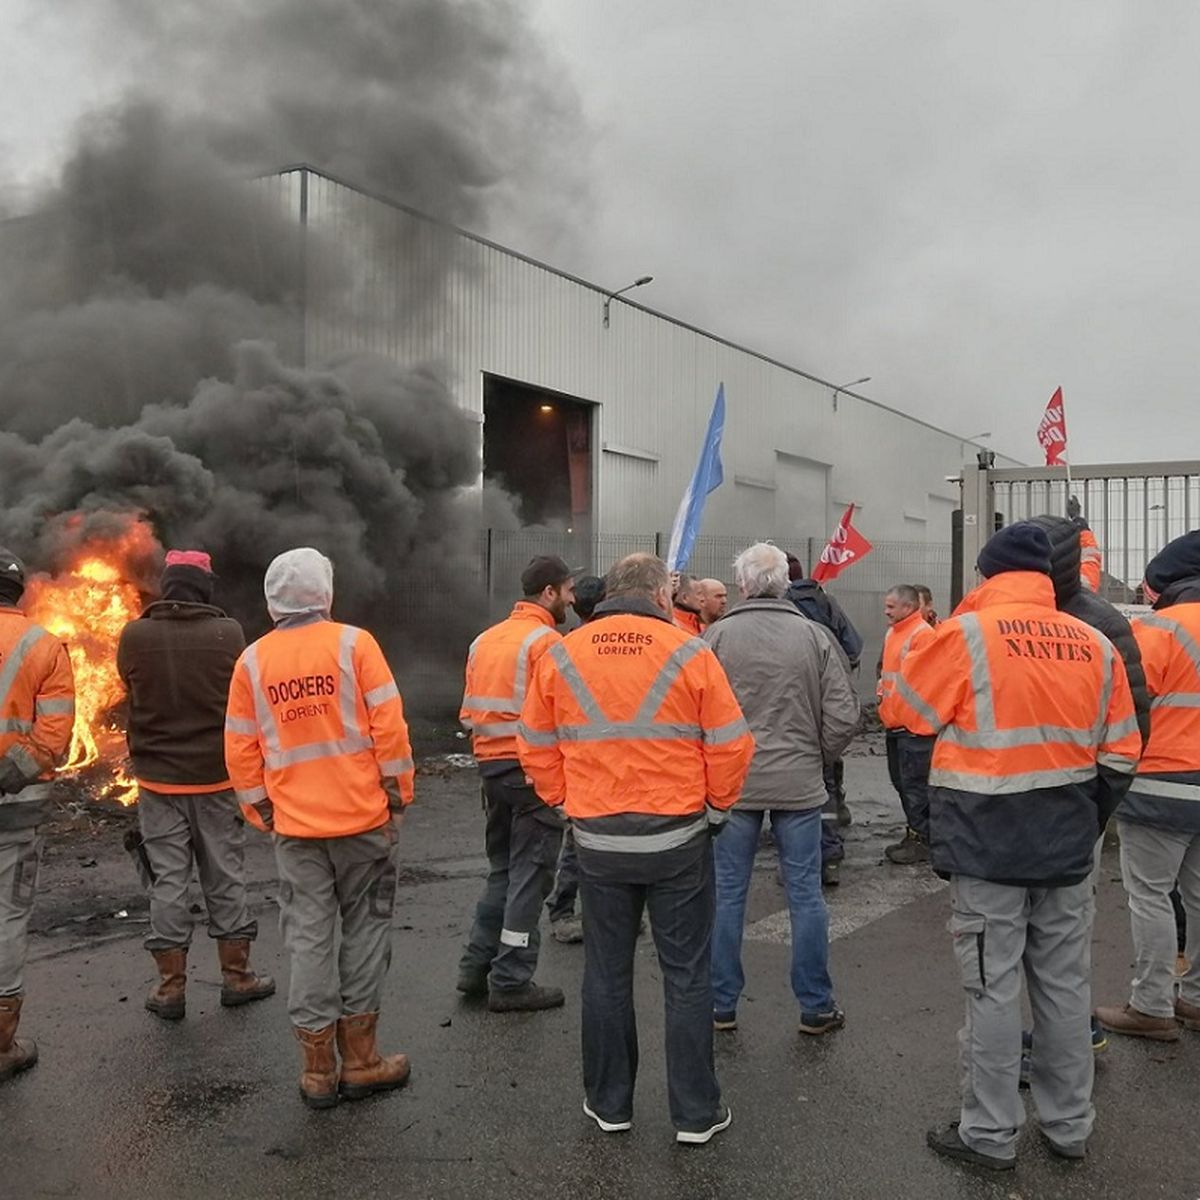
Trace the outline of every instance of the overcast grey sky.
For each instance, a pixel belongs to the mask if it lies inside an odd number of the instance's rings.
[[[705,0],[535,0],[536,21],[576,84],[591,131],[579,153],[590,163],[591,217],[570,234],[512,224],[487,231],[536,256],[616,288],[646,272],[657,277],[639,300],[838,382],[870,374],[864,393],[967,435],[991,430],[995,448],[1036,462],[1034,430],[1053,387],[1064,386],[1074,462],[1200,456],[1200,416],[1192,351],[1200,298],[1197,220],[1200,7],[1175,0],[964,4],[959,0],[749,1],[741,5]],[[9,68],[0,77],[0,178],[25,183],[61,155],[72,118],[122,87],[130,70],[119,49],[98,52],[87,28],[51,37],[34,0],[7,0],[0,10],[0,39]]]

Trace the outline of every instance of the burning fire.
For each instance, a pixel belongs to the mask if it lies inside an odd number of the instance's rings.
[[[150,527],[140,520],[132,520],[123,532],[113,538],[85,540],[76,549],[66,567],[54,576],[38,576],[29,583],[24,607],[28,616],[67,644],[73,668],[76,693],[76,713],[69,756],[61,771],[73,774],[103,761],[110,769],[111,778],[101,793],[127,806],[136,800],[136,783],[128,776],[123,735],[111,712],[124,699],[124,689],[117,671],[116,648],[122,629],[141,612],[141,592],[132,581],[134,562],[153,553],[156,543]]]

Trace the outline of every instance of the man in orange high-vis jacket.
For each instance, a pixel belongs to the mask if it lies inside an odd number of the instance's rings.
[[[963,1086],[960,1121],[929,1132],[928,1145],[942,1155],[1003,1171],[1016,1164],[1015,1147],[1025,1114],[1018,1090],[1021,1058],[1020,974],[1023,965],[1033,1018],[1032,1092],[1042,1134],[1056,1155],[1083,1158],[1094,1120],[1091,1096],[1094,1066],[1090,1027],[1090,936],[1094,908],[1090,878],[1096,841],[1130,784],[1142,745],[1122,658],[1107,638],[1083,621],[1057,610],[1050,577],[1050,541],[1039,526],[1023,521],[999,531],[984,547],[977,562],[984,580],[931,639],[904,659],[897,695],[905,727],[932,743],[927,834],[932,866],[950,879],[951,930],[966,998],[966,1024],[960,1036]]]
[[[704,1143],[730,1123],[731,1113],[722,1100],[713,1065],[711,952],[715,899],[710,831],[719,830],[740,793],[755,745],[726,675],[709,646],[672,624],[670,576],[661,560],[641,553],[618,562],[607,577],[607,596],[591,622],[551,646],[538,665],[523,708],[518,743],[522,763],[542,801],[570,817],[577,844],[584,912],[585,968],[582,999],[585,1111],[606,1133],[629,1129],[638,1052],[633,1000],[633,956],[643,907],[647,907],[665,985],[668,1088],[671,1114],[681,1143]]]
[[[376,1027],[391,950],[391,923],[396,884],[394,815],[398,817],[412,800],[414,767],[401,697],[378,644],[367,631],[332,621],[333,575],[331,562],[314,549],[302,548],[279,555],[268,567],[264,583],[267,606],[276,628],[246,649],[234,668],[226,720],[225,753],[230,776],[248,821],[274,834],[282,936],[292,959],[288,1009],[303,1056],[300,1095],[312,1107],[322,1108],[404,1085],[410,1072],[406,1055],[380,1056],[376,1043]]]
[[[1102,554],[1094,534],[1085,522],[1077,522],[1080,529],[1079,539],[1081,555],[1080,578],[1082,584],[1093,594],[1097,594],[1101,591],[1102,573]]]
[[[703,632],[700,610],[702,601],[700,582],[690,575],[680,574],[675,590],[673,600],[672,620],[678,627],[691,634],[698,636]]]
[[[28,924],[35,897],[43,840],[38,827],[46,818],[53,770],[65,759],[72,738],[75,693],[70,659],[63,642],[26,618],[17,606],[25,590],[25,568],[8,550],[0,549],[0,707],[5,715],[0,727],[0,1083],[35,1065],[39,1056],[34,1041],[16,1038],[23,1001],[23,974],[26,957]]]
[[[564,826],[560,817],[540,803],[518,761],[517,730],[529,680],[545,652],[561,639],[554,626],[562,623],[574,598],[572,570],[557,556],[537,556],[521,574],[523,596],[506,619],[484,631],[469,648],[460,721],[472,733],[473,747],[481,776],[486,818],[485,841],[489,872],[460,963],[457,990],[468,996],[486,996],[492,1012],[535,1011],[563,1005],[562,989],[533,984],[540,946],[539,924],[543,903],[552,891]]]
[[[1167,1041],[1178,1040],[1181,1027],[1200,1032],[1200,531],[1192,531],[1169,543],[1146,567],[1145,586],[1155,612],[1132,620],[1151,699],[1149,740],[1128,794],[1117,812],[1122,874],[1128,899],[1136,961],[1129,1002],[1123,1006],[1099,1007],[1096,1014],[1105,1027],[1117,1033]],[[1188,968],[1175,987],[1176,929],[1170,891],[1177,884],[1186,919]]]
[[[885,730],[885,744],[889,777],[900,799],[906,822],[905,833],[899,842],[884,849],[888,860],[899,865],[912,865],[928,862],[928,848],[915,829],[924,823],[922,813],[913,811],[914,806],[923,800],[924,790],[918,787],[910,798],[903,784],[900,747],[904,738],[910,736],[904,726],[904,711],[897,698],[897,689],[902,688],[901,667],[909,652],[918,648],[935,635],[923,611],[919,590],[911,585],[900,584],[891,588],[885,596],[884,613],[888,626],[882,651],[877,692],[879,719]]]

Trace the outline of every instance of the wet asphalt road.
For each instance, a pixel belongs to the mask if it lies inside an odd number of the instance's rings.
[[[720,1076],[735,1117],[732,1129],[705,1148],[678,1148],[672,1140],[663,1081],[660,982],[648,941],[639,951],[638,992],[642,1061],[633,1133],[606,1137],[582,1116],[578,1047],[580,947],[546,942],[539,977],[567,988],[568,1007],[548,1014],[495,1016],[452,992],[457,956],[478,888],[481,834],[475,785],[468,771],[420,781],[419,800],[402,831],[405,873],[396,912],[393,962],[381,1027],[386,1049],[405,1049],[414,1060],[414,1079],[406,1091],[319,1114],[304,1109],[295,1092],[296,1059],[282,996],[237,1011],[220,1009],[215,953],[202,937],[193,950],[186,1021],[167,1026],[141,1009],[149,962],[128,922],[79,942],[68,935],[38,937],[29,969],[26,1031],[39,1039],[43,1060],[35,1071],[0,1089],[0,1197],[356,1198],[361,1197],[753,1197],[892,1198],[1200,1197],[1195,1143],[1200,1105],[1200,1034],[1172,1046],[1114,1039],[1097,1076],[1098,1125],[1089,1162],[1071,1167],[1051,1158],[1029,1126],[1015,1174],[983,1175],[939,1160],[923,1146],[924,1130],[956,1109],[955,1032],[962,1013],[945,923],[946,896],[925,877],[879,864],[879,850],[897,823],[881,759],[851,759],[847,778],[856,813],[843,885],[833,899],[832,969],[849,1025],[824,1040],[801,1038],[787,983],[787,953],[771,852],[764,851],[754,885],[740,1030],[718,1040]],[[1097,994],[1105,1000],[1123,999],[1131,953],[1123,900],[1112,859],[1101,892],[1095,957]],[[270,902],[262,909],[257,963],[283,977],[285,968]],[[251,869],[267,877],[270,858],[260,848]]]

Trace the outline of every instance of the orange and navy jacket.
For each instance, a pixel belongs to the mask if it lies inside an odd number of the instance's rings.
[[[707,643],[678,628],[647,600],[620,598],[598,604],[594,620],[551,645],[535,671],[522,712],[518,743],[520,761],[540,798],[550,806],[564,806],[581,850],[639,853],[671,851],[707,834],[708,824],[722,822],[738,799],[754,753],[754,741],[723,669]]]
[[[314,616],[274,630],[244,650],[234,669],[225,726],[225,759],[244,814],[257,827],[295,838],[324,838],[349,836],[378,828],[413,799],[414,766],[401,696],[377,642],[367,631]]]
[[[1022,886],[1056,886],[1081,882],[1091,869],[1094,844],[1130,784],[1142,745],[1123,663],[1109,639],[1086,623],[1056,609],[1051,579],[1035,572],[1010,572],[989,579],[966,598],[953,617],[903,663],[899,703],[907,709],[904,724],[912,733],[936,737],[928,777],[930,812],[928,834],[932,864],[937,871]]]
[[[1100,594],[1102,578],[1102,555],[1094,534],[1089,528],[1081,528],[1079,536],[1080,552],[1081,556],[1080,575],[1081,585],[1094,594]]]
[[[673,611],[673,621],[676,626],[694,636],[700,636],[703,631],[699,613],[675,604]]]
[[[475,639],[468,652],[463,700],[459,715],[460,723],[471,732],[474,756],[485,773],[504,763],[509,768],[518,761],[517,729],[529,679],[540,659],[552,645],[560,640],[552,613],[536,603],[518,601],[509,617],[486,630]]]
[[[1150,735],[1134,781],[1120,809],[1120,819],[1190,834],[1200,834],[1200,588],[1195,588],[1194,599],[1170,605],[1131,622],[1141,654],[1151,700]]]
[[[920,611],[916,611],[888,628],[882,651],[880,676],[877,691],[879,719],[886,729],[902,729],[906,709],[897,701],[896,692],[905,686],[901,674],[901,667],[908,654],[935,636],[935,631]]]
[[[45,818],[49,791],[37,781],[48,781],[69,752],[74,722],[75,694],[70,655],[61,640],[33,622],[15,607],[0,606],[0,757],[8,770],[13,765],[28,783],[20,792],[0,795],[0,832],[35,826]]]

